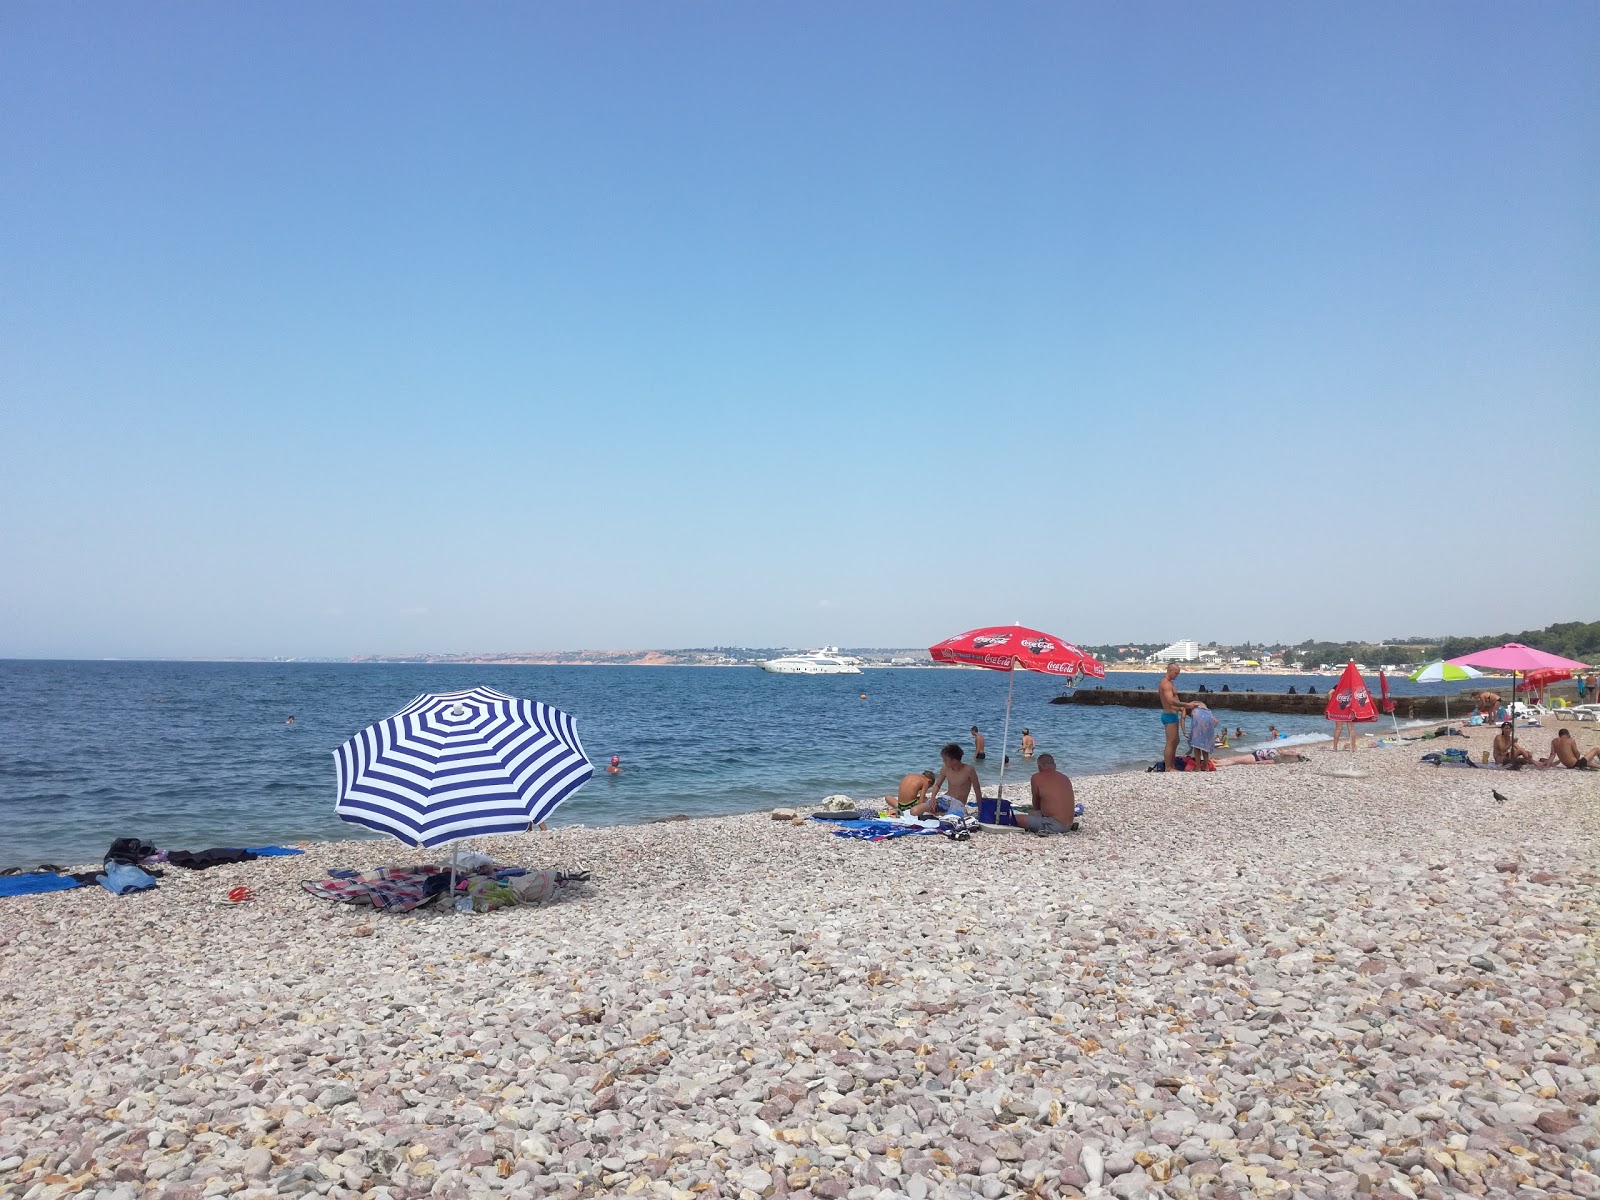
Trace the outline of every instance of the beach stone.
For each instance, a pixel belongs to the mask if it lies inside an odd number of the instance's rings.
[[[241,1172],[246,1179],[264,1179],[270,1174],[274,1165],[270,1151],[267,1147],[257,1146],[246,1152],[241,1165]]]
[[[1535,1127],[1548,1135],[1558,1135],[1564,1133],[1578,1125],[1578,1119],[1570,1113],[1565,1111],[1544,1111],[1534,1121]]]
[[[337,1084],[329,1087],[320,1092],[317,1099],[317,1106],[325,1111],[354,1101],[359,1097],[354,1089],[344,1084]]]
[[[1104,1158],[1104,1173],[1113,1178],[1133,1172],[1137,1164],[1131,1154],[1123,1153],[1117,1153]]]

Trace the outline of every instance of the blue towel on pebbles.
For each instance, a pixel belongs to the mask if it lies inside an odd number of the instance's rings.
[[[270,857],[287,856],[303,854],[303,850],[297,848],[277,846],[265,846],[267,847],[247,848],[247,852],[263,857]]]
[[[882,820],[862,819],[850,821],[835,822],[840,827],[833,830],[834,836],[860,840],[879,841],[911,835],[925,834],[938,835],[940,830],[936,828],[926,828]]]
[[[70,877],[50,872],[36,872],[14,876],[0,876],[0,897],[18,896],[70,890],[82,886],[80,882]]]

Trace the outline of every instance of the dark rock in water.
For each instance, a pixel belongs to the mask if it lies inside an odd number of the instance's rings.
[[[651,823],[663,823],[683,821],[688,821],[691,819],[688,815],[679,813],[672,816],[657,818],[653,819]]]

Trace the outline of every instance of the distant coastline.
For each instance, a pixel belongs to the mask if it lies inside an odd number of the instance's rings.
[[[470,654],[360,655],[345,657],[142,657],[138,656],[83,659],[4,659],[0,661],[37,662],[76,662],[353,665],[588,667],[636,667],[758,668],[762,659],[785,651],[760,651],[762,658],[732,659],[697,652],[669,651],[566,652],[511,654]],[[1235,678],[1273,678],[1336,677],[1340,672],[1276,667],[1243,668],[1180,663],[1184,676],[1227,676]],[[901,659],[891,661],[867,659],[863,664],[865,670],[983,670],[974,666],[934,663],[924,655],[920,661]],[[1116,674],[1160,676],[1165,668],[1151,663],[1105,663],[1107,672]],[[1510,677],[1499,672],[1485,672],[1483,678],[1496,680]],[[1368,672],[1376,676],[1377,668],[1369,667]],[[1390,677],[1404,678],[1403,672]],[[850,651],[859,655],[869,652]]]

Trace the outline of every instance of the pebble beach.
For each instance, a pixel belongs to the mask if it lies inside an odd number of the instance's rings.
[[[517,865],[591,870],[550,904],[471,916],[433,908],[398,917],[312,898],[298,884],[330,868],[426,861],[390,842],[315,843],[303,854],[192,873],[169,869],[156,892],[117,898],[97,888],[0,901],[0,1197],[377,1197],[560,1196],[880,1198],[1059,1196],[1600,1196],[1600,907],[1596,903],[1600,773],[1433,768],[1411,746],[1194,775],[1107,775],[1082,778],[1083,831],[1047,839],[1009,831],[864,844],[767,814],[481,839],[473,847]],[[1490,733],[1476,729],[1461,744],[1477,758]],[[1582,747],[1598,744],[1594,726],[1575,726]],[[1553,727],[1524,738],[1543,753]],[[220,903],[242,884],[255,900]]]

